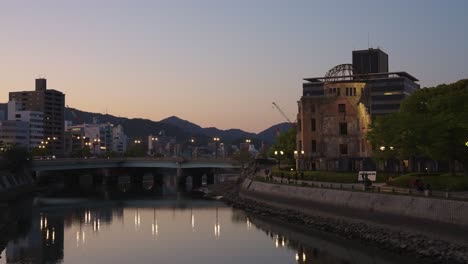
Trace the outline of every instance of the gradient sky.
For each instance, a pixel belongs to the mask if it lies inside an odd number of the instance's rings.
[[[118,116],[147,118],[156,120],[175,115],[203,126],[215,126],[219,128],[240,128],[253,133],[285,120],[270,104],[275,100],[294,121],[303,78],[322,76],[334,65],[351,62],[351,50],[367,48],[369,34],[371,47],[380,47],[389,54],[390,70],[407,71],[419,79],[422,86],[432,86],[442,83],[449,83],[467,77],[468,67],[468,0],[434,1],[416,0],[406,1],[254,1],[189,0],[183,1],[56,0],[0,1],[0,102],[8,101],[8,91],[33,90],[35,77],[46,76],[50,88],[62,91],[66,94],[66,104],[82,110],[113,114]]]

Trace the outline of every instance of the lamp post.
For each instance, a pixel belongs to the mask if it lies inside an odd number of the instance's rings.
[[[195,140],[192,138],[191,140],[190,138],[191,147],[190,151],[191,157],[191,159],[193,159],[194,147]]]
[[[215,144],[215,151],[214,149],[215,155],[215,159],[217,159],[217,144],[220,140],[220,138],[218,137],[214,137],[213,140]]]
[[[280,164],[281,158],[284,154],[284,152],[282,151],[276,151],[274,152],[275,156],[279,157],[278,158],[278,170],[280,170]]]
[[[154,155],[156,153],[155,148],[156,150],[156,145],[158,141],[158,138],[156,137],[151,137],[151,152],[153,153],[149,153]]]

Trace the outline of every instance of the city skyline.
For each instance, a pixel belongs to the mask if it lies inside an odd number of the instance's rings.
[[[7,103],[9,91],[28,91],[34,88],[34,79],[41,76],[48,79],[49,87],[63,92],[67,95],[67,105],[84,111],[105,113],[130,118],[146,118],[157,121],[173,115],[205,127],[217,127],[221,129],[238,128],[251,132],[258,132],[285,120],[270,104],[275,100],[293,121],[302,89],[303,78],[322,76],[334,65],[351,62],[351,51],[379,46],[389,54],[390,71],[397,69],[410,72],[419,80],[422,87],[454,82],[465,77],[464,69],[468,68],[467,35],[462,33],[468,19],[463,15],[468,5],[466,1],[452,1],[448,3],[421,1],[384,3],[362,2],[358,4],[345,2],[321,3],[268,1],[220,3],[215,1],[163,3],[116,1],[66,3],[55,1],[28,2],[28,6],[18,3],[0,3],[0,28],[4,33],[0,54],[3,62],[0,66],[0,102]]]

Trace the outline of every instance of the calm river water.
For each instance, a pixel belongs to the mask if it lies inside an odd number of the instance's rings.
[[[68,199],[53,200],[54,205],[24,207],[26,218],[21,233],[8,242],[1,254],[0,263],[232,263],[359,263],[415,263],[393,255],[387,255],[375,249],[360,246],[352,242],[344,242],[332,236],[307,232],[298,228],[250,217],[240,210],[233,209],[217,201],[186,199],[164,199],[126,200],[115,202],[81,202],[79,206],[59,205]]]

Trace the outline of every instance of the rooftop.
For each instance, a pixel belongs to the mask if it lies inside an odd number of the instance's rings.
[[[380,79],[401,78],[403,77],[415,82],[419,81],[418,79],[406,72],[386,72],[382,73],[359,74],[343,76],[323,77],[304,78],[303,80],[310,82],[326,82],[332,80],[332,82],[348,81],[352,80],[357,81],[361,81],[370,79],[375,80],[375,79],[379,79],[378,77],[382,77]],[[373,77],[374,78],[369,78],[369,77]]]

